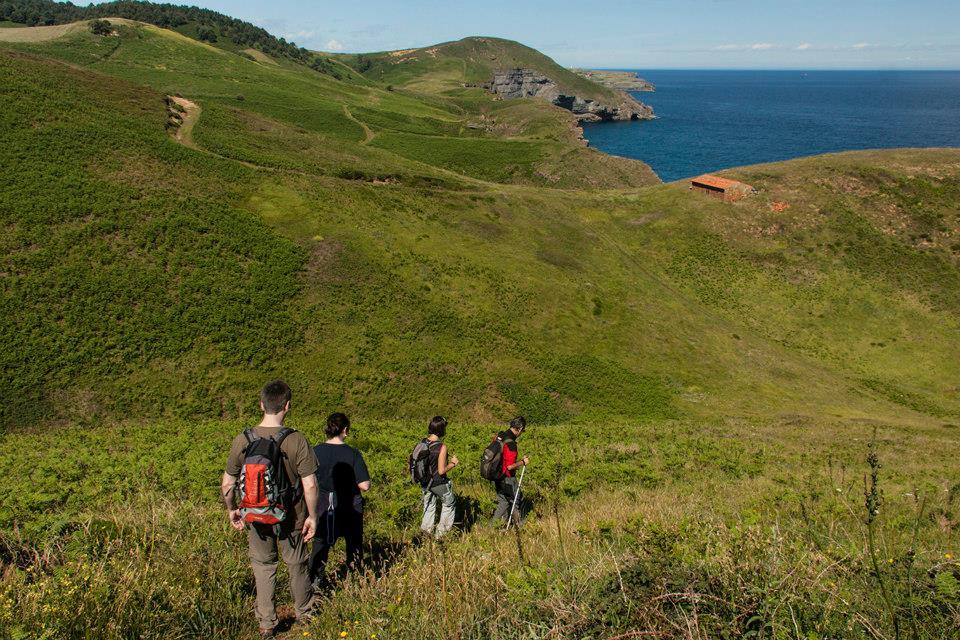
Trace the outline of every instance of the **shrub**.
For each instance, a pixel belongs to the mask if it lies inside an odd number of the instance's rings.
[[[103,36],[109,35],[113,32],[113,28],[111,24],[108,20],[96,19],[89,23],[90,30],[94,35]]]

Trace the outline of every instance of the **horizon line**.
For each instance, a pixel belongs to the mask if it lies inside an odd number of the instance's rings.
[[[695,66],[683,67],[629,67],[595,66],[571,65],[567,69],[578,69],[604,71],[876,71],[899,72],[960,72],[960,67],[911,67],[907,68],[901,67],[699,67]]]

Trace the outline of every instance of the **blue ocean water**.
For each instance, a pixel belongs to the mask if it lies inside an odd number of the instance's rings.
[[[898,147],[960,146],[960,71],[734,71],[640,70],[637,74],[655,84],[656,92],[638,92],[633,95],[654,108],[656,121],[589,124],[584,127],[585,136],[594,147],[607,153],[638,159],[648,163],[665,182],[725,168],[843,150]]]

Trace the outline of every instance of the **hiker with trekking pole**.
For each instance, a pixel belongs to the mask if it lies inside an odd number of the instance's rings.
[[[495,523],[499,520],[504,521],[508,529],[511,524],[519,525],[523,518],[524,503],[521,491],[523,475],[529,462],[529,457],[519,458],[517,440],[526,428],[526,419],[522,416],[517,416],[511,421],[508,429],[499,433],[484,451],[481,458],[480,471],[482,477],[494,482],[497,499],[497,505],[492,519]],[[520,469],[519,479],[515,474]]]

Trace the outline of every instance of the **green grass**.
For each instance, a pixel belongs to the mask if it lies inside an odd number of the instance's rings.
[[[570,115],[537,101],[500,101],[456,82],[485,74],[476,40],[450,44],[376,81],[380,55],[365,77],[333,78],[292,63],[264,64],[156,28],[128,24],[115,39],[78,31],[48,42],[4,44],[0,52],[0,172],[0,336],[0,466],[22,470],[0,476],[0,637],[249,637],[251,586],[239,537],[229,535],[213,491],[230,437],[256,419],[255,392],[265,379],[281,375],[294,387],[296,425],[317,441],[322,416],[337,408],[350,413],[375,477],[367,518],[371,548],[394,558],[343,584],[308,633],[355,637],[602,638],[651,629],[667,637],[892,638],[894,619],[916,637],[947,638],[958,623],[956,540],[959,479],[953,459],[960,419],[958,309],[958,150],[904,150],[842,154],[728,171],[759,188],[759,194],[733,205],[704,198],[679,184],[657,184],[647,166],[580,147]],[[456,480],[469,514],[490,511],[493,493],[468,470],[499,423],[520,412],[534,423],[522,446],[534,458],[529,487],[537,511],[519,543],[478,526],[442,549],[410,547],[419,496],[403,479],[402,461],[425,420],[438,412],[454,419],[450,444],[469,465]],[[886,499],[879,530],[887,597],[881,595],[862,523],[866,443],[878,425]],[[191,149],[173,140],[166,97],[177,92],[200,106]],[[513,44],[496,41],[497,55],[526,66],[537,61]]]
[[[338,55],[356,68],[363,63],[369,68],[361,71],[367,76],[382,83],[433,91],[455,89],[465,83],[478,85],[491,81],[494,71],[513,68],[527,68],[536,70],[552,79],[563,91],[589,99],[609,100],[614,98],[615,92],[580,76],[562,67],[540,52],[516,42],[499,38],[476,36],[401,53],[363,54],[359,60],[357,55]]]
[[[468,470],[453,473],[467,530],[442,548],[409,544],[418,523],[419,491],[408,483],[401,462],[423,428],[409,421],[356,423],[352,443],[365,453],[374,485],[365,508],[368,570],[341,584],[335,598],[322,601],[316,622],[289,635],[334,638],[345,628],[350,637],[516,638],[522,636],[607,637],[636,630],[691,628],[708,635],[859,637],[890,633],[892,622],[870,568],[864,533],[861,476],[871,427],[851,421],[810,423],[749,421],[732,428],[717,421],[660,421],[645,423],[533,425],[520,444],[533,461],[524,483],[535,510],[520,537],[506,536],[483,523],[492,508],[493,490]],[[0,592],[0,616],[4,637],[128,637],[251,637],[250,584],[242,537],[228,528],[212,489],[232,436],[248,423],[240,421],[183,421],[105,429],[74,429],[4,436],[0,465],[20,464],[29,473],[3,476],[0,487],[10,498],[0,511],[0,548],[8,565]],[[960,615],[956,576],[954,522],[960,483],[950,457],[951,431],[887,425],[880,429],[881,483],[886,496],[877,525],[884,578],[893,595],[899,624],[917,627],[919,638],[950,638]],[[466,461],[478,454],[496,426],[453,424],[447,444]],[[315,442],[323,424],[311,418],[291,421]]]

